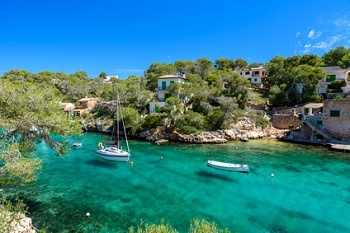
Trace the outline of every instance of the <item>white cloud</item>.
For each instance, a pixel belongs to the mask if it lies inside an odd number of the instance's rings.
[[[323,33],[319,31],[317,32],[313,31],[315,30],[311,30],[308,35],[308,38],[313,39],[315,39],[321,36],[322,34]]]
[[[314,34],[314,32],[315,31],[311,30],[308,35],[308,38],[312,38]]]
[[[320,42],[319,42],[311,47],[321,49],[326,49],[329,47],[330,47],[328,43],[323,41],[322,41]]]
[[[309,29],[307,34],[302,37],[300,32],[296,32],[296,38],[298,38],[296,41],[297,45],[296,46],[300,53],[304,54],[312,52],[323,52],[331,49],[336,46],[342,45],[350,48],[350,16],[344,15],[344,13],[341,17],[330,19],[328,19],[324,22],[314,26],[314,28]]]
[[[350,27],[350,20],[349,20],[345,18],[339,18],[334,21],[336,22],[334,22],[337,27]]]
[[[341,35],[334,35],[336,36],[332,36],[327,39],[327,41],[323,41],[319,42],[315,45],[312,47],[315,48],[326,49],[331,48],[332,45],[341,40]]]
[[[304,51],[303,49],[302,53],[305,54],[311,51],[311,46],[313,45],[309,44],[305,44],[307,45],[304,45]]]

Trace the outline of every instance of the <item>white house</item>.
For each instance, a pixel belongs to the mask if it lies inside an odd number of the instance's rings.
[[[108,84],[112,83],[111,82],[111,80],[109,79],[114,78],[119,79],[118,75],[107,75],[109,76],[105,76],[103,82],[103,83]]]
[[[174,75],[166,75],[158,77],[158,87],[157,94],[158,100],[154,102],[150,102],[150,106],[149,108],[151,113],[154,112],[159,112],[159,108],[160,108],[167,105],[166,101],[165,103],[166,98],[170,97],[169,91],[169,87],[171,83],[176,83],[176,82],[180,83],[184,83],[186,79],[185,75],[180,76]]]
[[[342,87],[343,91],[343,93],[349,93],[350,91],[350,70],[348,69],[343,69],[338,66],[333,66],[331,67],[323,67],[323,69],[326,74],[325,78],[321,81],[320,82],[318,90],[318,93],[321,94],[327,93],[328,87],[328,86],[332,81],[339,80],[343,80],[347,83],[346,87]]]
[[[263,84],[265,79],[266,79],[267,75],[267,71],[264,67],[260,66],[260,67],[248,69],[242,69],[239,73],[250,81],[252,85],[259,85]]]

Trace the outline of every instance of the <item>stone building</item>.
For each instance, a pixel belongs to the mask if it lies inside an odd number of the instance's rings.
[[[338,100],[332,99],[326,99],[322,102],[324,103],[323,110],[323,128],[324,132],[330,136],[335,139],[342,140],[344,139],[349,140],[350,138],[350,98],[347,98]]]
[[[77,101],[78,102],[78,106],[73,110],[75,114],[76,115],[80,116],[83,113],[89,113],[95,106],[99,100],[99,98],[89,98],[85,97],[87,98],[83,98]]]

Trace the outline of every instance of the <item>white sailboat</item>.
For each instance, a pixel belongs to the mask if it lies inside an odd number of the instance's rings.
[[[117,102],[116,112],[117,116],[117,138],[114,145],[112,146],[105,147],[103,143],[101,141],[98,145],[98,149],[96,150],[97,156],[101,158],[107,160],[113,161],[128,162],[130,157],[130,150],[127,138],[127,135],[125,125],[123,119],[122,110],[120,104],[119,96],[118,92],[118,88],[116,88],[117,94],[116,102]],[[123,150],[120,145],[120,136],[119,123],[122,123],[123,131],[123,132],[125,139],[127,149]]]

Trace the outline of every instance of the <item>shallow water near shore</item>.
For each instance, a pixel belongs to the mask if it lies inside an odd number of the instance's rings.
[[[246,142],[235,142],[217,145],[197,145],[172,143],[164,145],[155,145],[148,142],[134,141],[129,142],[132,152],[133,167],[126,163],[105,161],[96,157],[94,151],[99,141],[109,140],[104,135],[89,133],[80,138],[72,138],[70,142],[83,141],[82,147],[72,147],[72,151],[64,157],[56,157],[53,151],[44,144],[38,144],[38,155],[45,161],[37,181],[20,187],[8,188],[4,190],[5,195],[16,194],[28,204],[31,217],[35,226],[48,232],[127,232],[129,227],[136,227],[140,222],[159,225],[161,217],[180,232],[188,232],[190,220],[197,217],[211,222],[215,221],[219,228],[227,228],[232,232],[350,232],[350,154],[330,151],[322,147],[313,147],[262,139]],[[206,166],[207,160],[216,160],[224,162],[240,163],[243,156],[245,162],[251,165],[249,174],[217,170]],[[90,217],[86,217],[86,212],[90,212]]]

